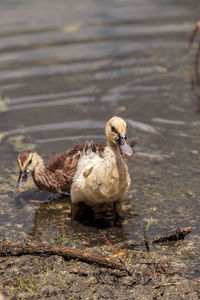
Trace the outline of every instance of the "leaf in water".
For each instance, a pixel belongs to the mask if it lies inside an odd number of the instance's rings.
[[[4,98],[0,97],[0,112],[4,112],[8,110],[8,104],[10,100],[9,98]]]
[[[34,150],[35,149],[35,145],[30,143],[27,143],[23,142],[25,138],[25,137],[20,135],[18,136],[12,137],[8,139],[8,144],[9,142],[12,146],[13,145],[15,151],[20,152],[26,149]]]
[[[80,24],[71,24],[73,25],[66,26],[61,28],[61,31],[68,32],[75,32],[79,30],[80,26]]]

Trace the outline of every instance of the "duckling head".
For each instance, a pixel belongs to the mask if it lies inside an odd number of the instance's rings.
[[[106,124],[105,129],[105,133],[107,141],[107,142],[109,145],[117,147],[118,146],[121,150],[122,152],[129,156],[133,155],[133,151],[131,147],[127,142],[126,126],[126,122],[121,118],[117,116],[113,116]]]
[[[37,156],[36,152],[35,152],[31,150],[24,150],[18,155],[18,159],[17,159],[20,170],[18,179],[17,184],[18,187],[23,187],[26,183],[28,178],[28,174],[33,172],[35,169],[37,165],[37,161],[36,156]]]

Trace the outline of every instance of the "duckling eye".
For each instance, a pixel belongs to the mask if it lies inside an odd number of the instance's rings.
[[[111,129],[112,132],[117,133],[116,129],[112,126]]]

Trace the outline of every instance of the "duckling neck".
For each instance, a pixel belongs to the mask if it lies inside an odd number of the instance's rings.
[[[66,175],[66,177],[60,172],[49,170],[48,166],[44,163],[43,159],[38,154],[37,156],[37,163],[35,168],[33,172],[32,171],[32,176],[36,186],[41,190],[45,190],[54,193],[61,193],[64,187],[64,191],[66,191],[69,179]]]
[[[40,155],[36,154],[35,157],[36,165],[33,171],[32,172],[32,176],[34,181],[36,185],[40,190],[41,186],[43,179],[44,178],[48,177],[47,171],[44,161]]]
[[[117,144],[111,144],[107,143],[107,146],[109,149],[114,155],[112,155],[111,156],[112,164],[111,162],[112,168],[112,173],[118,180],[119,185],[126,186],[126,187],[131,183],[127,183],[130,181],[128,174],[127,166],[126,165],[121,155],[119,147]],[[114,160],[113,161],[113,156],[114,156]]]
[[[120,156],[120,153],[119,148],[117,144],[114,144],[108,141],[107,140],[107,145],[110,149],[115,155],[116,157]]]
[[[45,172],[45,166],[43,158],[39,155],[37,154],[35,154],[35,157],[36,165],[33,171],[33,174],[35,174],[41,171],[41,172]]]
[[[113,144],[108,141],[107,143],[107,147],[113,152],[116,162],[118,169],[121,169],[121,165],[123,165],[123,163],[124,165],[123,160],[121,156],[119,146],[117,144]]]

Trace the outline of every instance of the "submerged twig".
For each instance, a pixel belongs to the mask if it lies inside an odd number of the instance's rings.
[[[200,27],[200,22],[199,20],[196,24],[196,25],[193,30],[190,36],[189,41],[189,47],[191,47],[194,41],[196,35]]]
[[[36,255],[34,254],[43,255],[45,254],[50,255],[60,255],[64,257],[75,259],[78,259],[89,263],[93,263],[104,266],[122,270],[126,270],[124,266],[121,262],[113,260],[106,256],[95,254],[91,252],[85,250],[81,250],[77,249],[51,245],[46,245],[34,243],[29,242],[25,244],[18,242],[9,242],[11,241],[4,243],[0,243],[0,256],[5,256],[9,255],[14,256],[18,256],[28,254]]]
[[[198,70],[199,68],[199,64],[200,48],[200,43],[199,41],[195,56],[194,67],[196,78],[197,82],[199,79],[199,74]],[[200,21],[198,21],[191,34],[189,40],[189,47],[191,48],[197,33],[199,31],[200,27]]]

